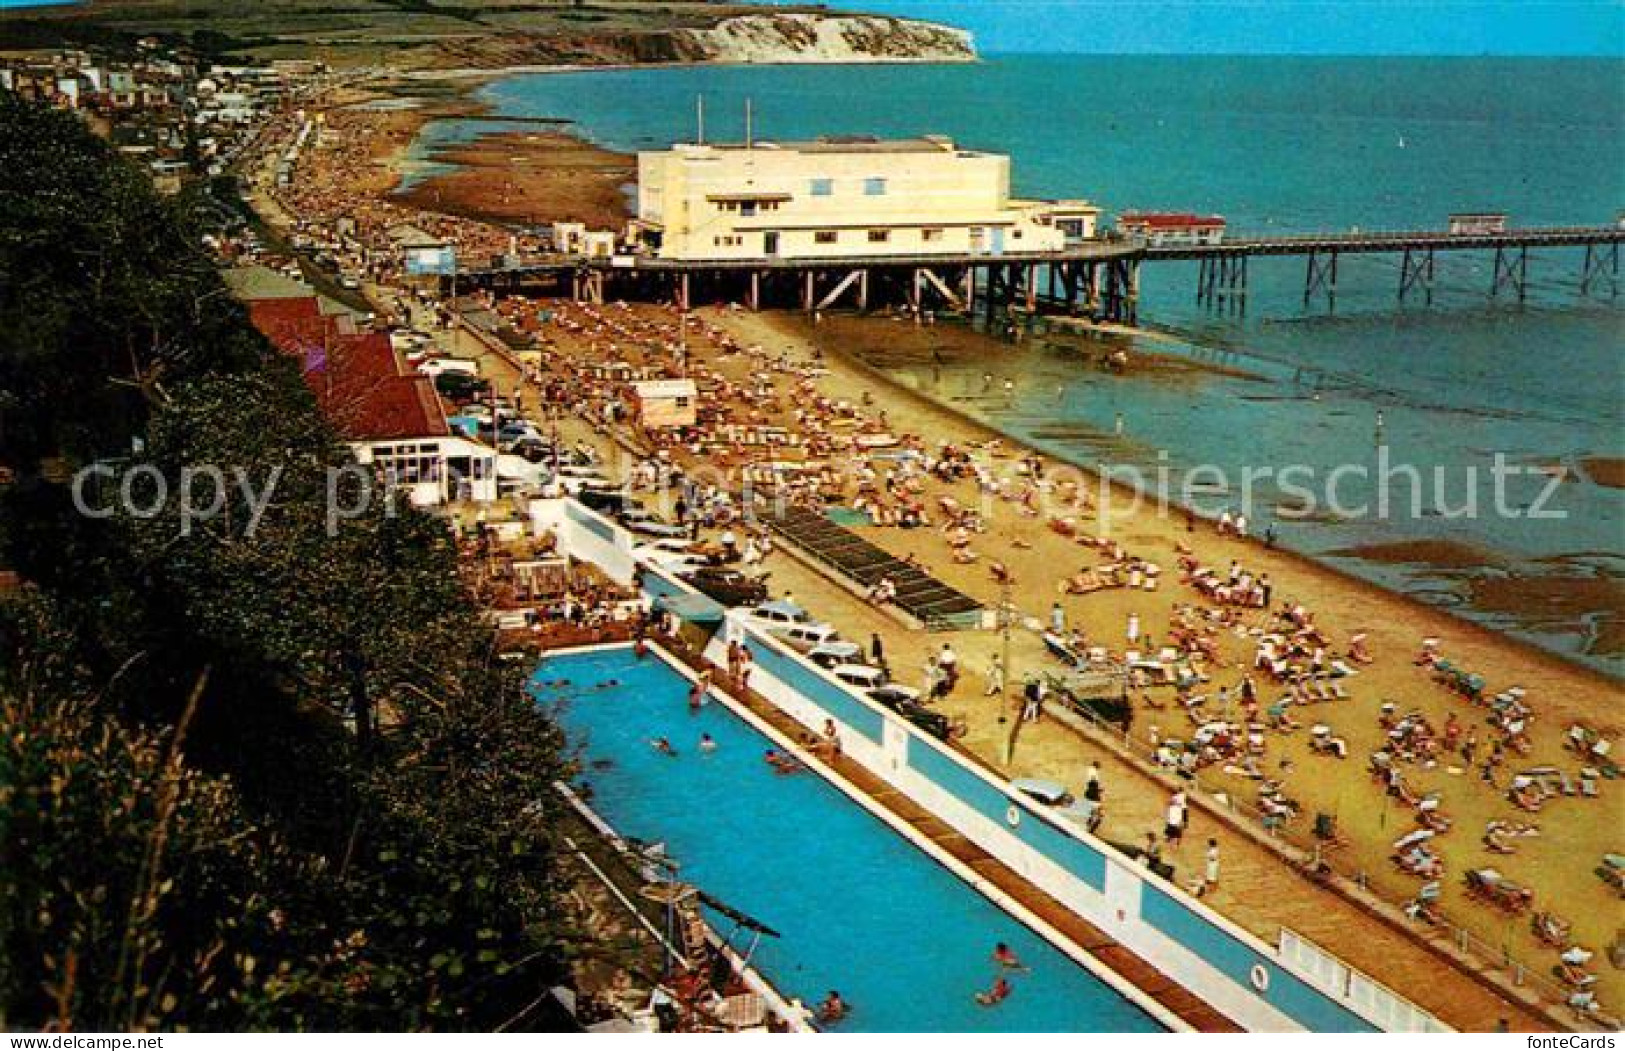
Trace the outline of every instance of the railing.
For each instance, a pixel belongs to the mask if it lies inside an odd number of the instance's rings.
[[[1358,866],[1347,864],[1328,852],[1327,845],[1310,830],[1296,828],[1235,797],[1234,793],[1204,783],[1199,772],[1177,773],[1158,763],[1148,743],[1137,741],[1128,729],[1110,724],[1082,706],[1073,705],[1067,709],[1087,723],[1092,732],[1112,739],[1120,750],[1155,773],[1178,776],[1211,806],[1225,811],[1257,827],[1267,838],[1300,853],[1294,864],[1312,880],[1342,879],[1386,907],[1403,913],[1402,906],[1382,897],[1373,887],[1369,873]],[[1456,952],[1485,967],[1486,973],[1503,972],[1506,981],[1515,989],[1529,989],[1541,1006],[1560,1012],[1567,1010],[1569,989],[1516,957],[1505,940],[1497,941],[1434,907],[1432,911],[1438,923],[1430,925],[1388,917],[1428,943],[1447,942]],[[1592,1017],[1589,1022],[1612,1027],[1609,1019]],[[1587,1021],[1573,1014],[1576,1023]]]

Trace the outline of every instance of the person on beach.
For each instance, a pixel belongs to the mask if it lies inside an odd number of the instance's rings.
[[[991,659],[987,675],[987,685],[984,696],[993,696],[1002,695],[1005,688],[1005,671],[1001,655],[995,654]]]
[[[1205,883],[1205,889],[1209,890],[1218,885],[1220,874],[1220,853],[1217,838],[1210,838],[1207,844],[1204,879]]]
[[[1166,812],[1165,837],[1170,849],[1178,849],[1181,842],[1187,817],[1186,812],[1186,797],[1183,790],[1177,790],[1170,799]]]
[[[1136,613],[1131,613],[1128,618],[1126,633],[1128,643],[1132,646],[1137,642],[1140,636],[1140,616]]]
[[[1099,802],[1102,794],[1102,788],[1101,773],[1098,761],[1091,760],[1085,775],[1083,795],[1085,799],[1094,802]]]
[[[869,655],[872,664],[883,669],[887,667],[883,642],[878,633],[872,633],[869,646]]]
[[[1066,628],[1066,617],[1064,609],[1058,600],[1052,606],[1050,618],[1051,630],[1057,635],[1064,635]]]
[[[1024,703],[1020,718],[1022,722],[1035,722],[1040,718],[1046,690],[1045,684],[1037,678],[1029,678],[1024,689]]]
[[[945,679],[947,688],[944,692],[950,692],[957,684],[959,675],[958,662],[958,656],[949,643],[944,642],[937,659],[937,663]]]

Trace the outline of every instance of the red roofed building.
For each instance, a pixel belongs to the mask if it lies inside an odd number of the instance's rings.
[[[1118,217],[1116,225],[1119,232],[1129,237],[1143,239],[1150,246],[1216,244],[1223,240],[1227,221],[1221,216],[1179,212],[1125,212]]]
[[[356,332],[346,318],[322,314],[319,301],[312,296],[247,301],[252,322],[280,349],[301,359],[304,378],[323,412],[349,444],[360,462],[374,464],[392,484],[408,492],[413,503],[425,505],[456,499],[492,500],[496,497],[495,449],[452,435],[432,379],[405,369],[386,333]]]

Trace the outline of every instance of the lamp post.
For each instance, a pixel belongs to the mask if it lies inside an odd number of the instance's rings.
[[[1021,724],[1021,712],[1019,706],[1013,706],[1010,701],[1010,687],[1014,679],[1012,663],[1012,629],[1016,614],[1012,598],[1012,583],[1007,574],[1000,584],[1000,601],[998,616],[1001,638],[1001,659],[1004,675],[999,701],[1002,713],[1014,711],[1010,729],[1004,743],[1004,762],[1007,767],[1012,763],[1016,738],[1019,733]]]

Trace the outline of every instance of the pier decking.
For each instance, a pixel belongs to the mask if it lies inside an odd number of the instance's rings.
[[[1249,259],[1298,256],[1305,259],[1304,303],[1323,297],[1328,308],[1335,307],[1341,255],[1400,255],[1399,302],[1414,294],[1432,300],[1436,252],[1493,252],[1494,264],[1488,295],[1527,298],[1530,250],[1584,248],[1579,275],[1580,295],[1619,295],[1620,245],[1625,242],[1625,226],[1535,227],[1480,234],[1419,230],[1234,236],[1212,244],[1158,244],[1106,239],[1074,245],[1060,251],[683,260],[636,255],[602,257],[550,256],[511,260],[458,270],[455,282],[514,291],[539,284],[593,302],[624,298],[672,301],[686,309],[700,302],[740,302],[753,309],[776,305],[815,312],[842,306],[863,310],[900,306],[916,313],[942,309],[987,315],[988,321],[1014,311],[1071,315],[1132,324],[1138,320],[1142,265],[1150,263],[1198,261],[1197,301],[1245,309]]]

